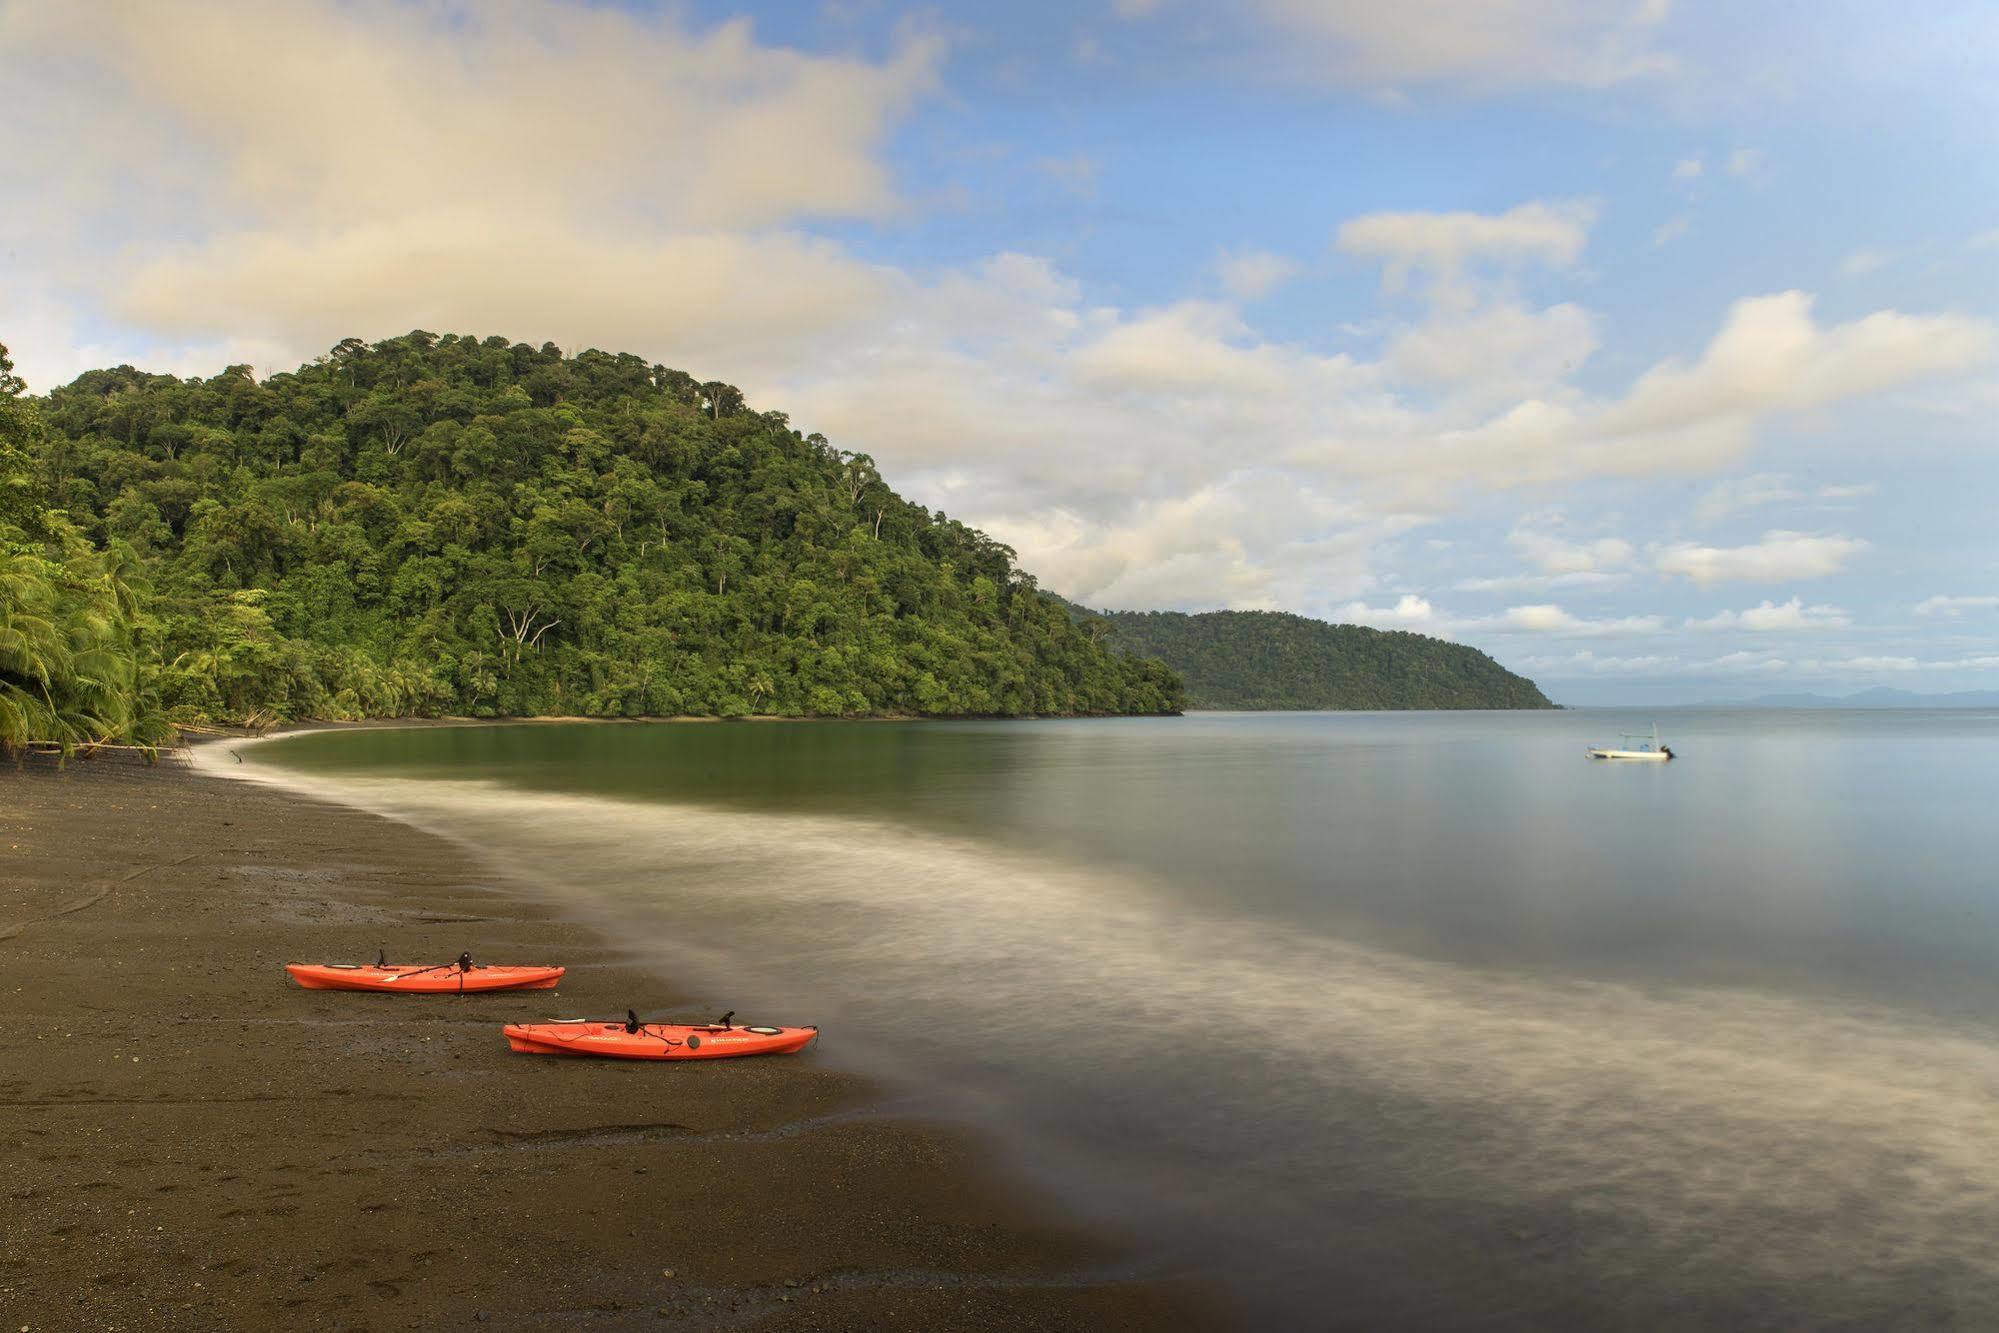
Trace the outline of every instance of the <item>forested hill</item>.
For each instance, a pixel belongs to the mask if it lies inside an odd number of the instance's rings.
[[[1531,681],[1505,669],[1484,653],[1470,647],[1412,633],[1325,622],[1283,612],[1217,611],[1204,613],[1079,611],[1080,623],[1131,656],[1161,659],[1183,677],[1190,707],[1224,709],[1542,709],[1555,707]]]
[[[348,339],[311,365],[258,380],[246,366],[191,380],[121,368],[90,372],[28,406],[41,420],[22,440],[44,497],[97,550],[122,553],[139,594],[141,674],[173,717],[233,719],[426,715],[1002,715],[1169,712],[1181,705],[1179,682],[1161,665],[1106,651],[1016,565],[1010,548],[893,493],[869,459],[792,428],[782,413],[753,411],[736,389],[626,356],[421,332],[371,345]]]

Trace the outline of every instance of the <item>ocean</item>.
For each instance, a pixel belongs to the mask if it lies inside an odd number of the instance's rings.
[[[897,1091],[896,1112],[976,1123],[1015,1167],[1083,1216],[1131,1235],[1146,1271],[1199,1273],[1222,1282],[1249,1326],[1549,1327],[1999,1325],[1999,1291],[1999,711],[1578,710],[1546,713],[1196,714],[1184,718],[938,723],[547,724],[314,733],[244,748],[244,769],[402,818],[475,847],[519,883],[605,925],[675,987],[752,1021],[821,1024],[823,1058],[866,1070]],[[1582,751],[1657,722],[1680,758],[1664,765],[1589,761]],[[649,1009],[646,995],[589,997],[591,1014]]]

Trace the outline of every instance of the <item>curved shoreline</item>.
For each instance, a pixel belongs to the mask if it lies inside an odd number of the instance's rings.
[[[496,1036],[499,1022],[573,1007],[560,992],[424,1000],[306,993],[285,985],[278,963],[296,957],[471,952],[492,959],[561,954],[588,1009],[626,995],[686,1002],[622,960],[613,945],[436,835],[321,797],[208,771],[225,750],[208,746],[195,772],[81,764],[0,774],[1,926],[24,925],[0,946],[14,975],[0,1047],[0,1114],[26,1149],[12,1198],[18,1242],[0,1265],[0,1302],[35,1327],[134,1320],[156,1327],[247,1326],[332,1311],[361,1327],[483,1315],[498,1327],[728,1322],[751,1328],[1187,1328],[1220,1322],[1207,1290],[1133,1276],[1126,1246],[1063,1221],[1050,1203],[1002,1174],[975,1135],[940,1124],[895,1119],[869,1081],[807,1058],[662,1068],[513,1058]]]

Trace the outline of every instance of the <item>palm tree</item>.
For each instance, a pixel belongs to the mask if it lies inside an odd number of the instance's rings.
[[[11,750],[38,740],[52,739],[56,727],[52,686],[67,678],[71,665],[64,637],[51,615],[57,595],[45,561],[31,554],[19,553],[0,558],[0,745]]]

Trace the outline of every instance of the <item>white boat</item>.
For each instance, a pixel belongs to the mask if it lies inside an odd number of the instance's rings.
[[[1675,757],[1671,748],[1660,743],[1656,722],[1649,735],[1625,733],[1622,737],[1626,748],[1587,748],[1587,756],[1594,759],[1647,761],[1658,762],[1669,761]]]

